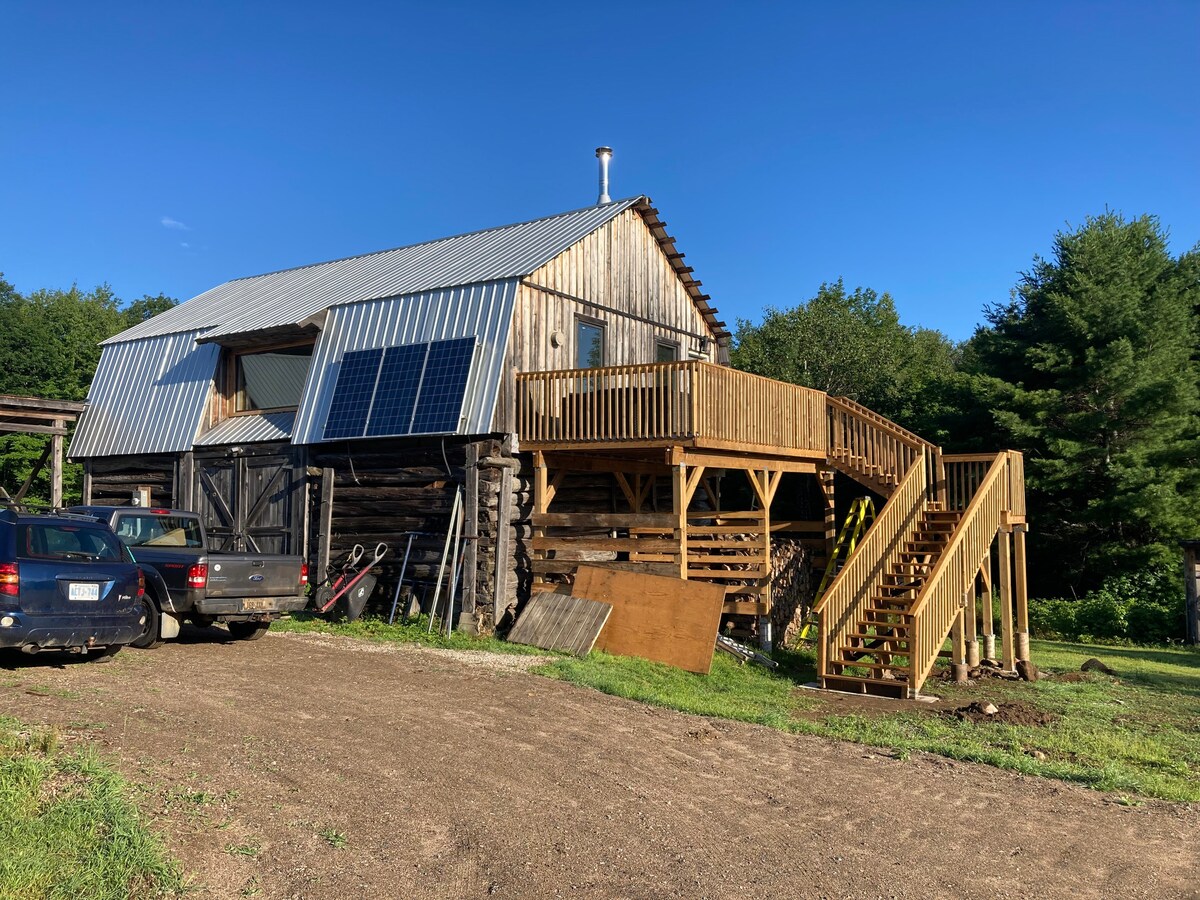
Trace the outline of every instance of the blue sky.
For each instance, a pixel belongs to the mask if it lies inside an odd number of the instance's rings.
[[[987,303],[1003,301],[1035,253],[1048,253],[1055,231],[1105,209],[1156,214],[1171,230],[1175,253],[1200,242],[1200,3],[529,3],[308,3],[148,4],[11,3],[0,12],[4,51],[0,75],[0,271],[21,290],[107,282],[126,300],[161,292],[184,299],[231,278],[405,244],[589,205],[596,195],[595,145],[613,145],[613,197],[644,193],[651,197],[726,320],[756,319],[765,305],[791,306],[838,277],[894,295],[903,320],[967,338]]]

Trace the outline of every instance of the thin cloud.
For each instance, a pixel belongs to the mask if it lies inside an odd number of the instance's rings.
[[[180,242],[180,247],[186,249],[190,249],[191,245],[187,242]]]
[[[190,230],[189,226],[182,222],[174,219],[168,216],[163,216],[160,221],[163,227],[170,229],[177,230],[186,231]]]

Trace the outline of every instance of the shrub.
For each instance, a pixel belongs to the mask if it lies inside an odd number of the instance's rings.
[[[1116,576],[1104,581],[1099,588],[1078,599],[1037,599],[1030,602],[1031,630],[1040,637],[1067,639],[1093,639],[1139,643],[1168,643],[1185,639],[1185,593],[1180,573],[1175,566],[1157,565],[1133,574]]]

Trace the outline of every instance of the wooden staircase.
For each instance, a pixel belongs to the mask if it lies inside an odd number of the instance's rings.
[[[980,456],[943,458],[941,449],[851,400],[830,397],[828,409],[829,441],[827,464],[888,499],[874,524],[813,608],[820,621],[818,673],[823,688],[896,697],[916,697],[953,627],[964,624],[964,599],[998,531],[1024,515],[1023,472],[1020,454],[1008,452]]]
[[[876,592],[859,610],[855,623],[828,663],[825,686],[830,689],[872,693],[898,697],[907,697],[912,658],[913,607],[959,523],[961,513],[942,509],[940,504],[932,503],[925,509],[901,552],[893,559]]]

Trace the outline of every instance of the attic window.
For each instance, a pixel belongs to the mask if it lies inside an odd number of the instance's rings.
[[[275,348],[267,351],[238,354],[236,358],[236,408],[237,412],[294,409],[299,406],[314,348],[312,344]]]

